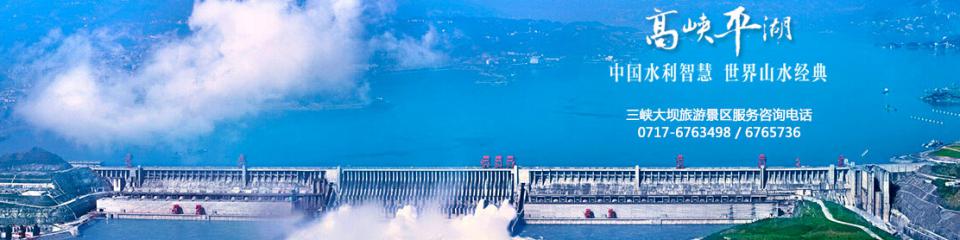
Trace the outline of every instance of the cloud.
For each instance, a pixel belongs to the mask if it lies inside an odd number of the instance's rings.
[[[447,55],[442,52],[437,50],[441,42],[440,36],[435,27],[431,25],[428,31],[423,34],[419,39],[407,36],[397,37],[391,32],[387,32],[378,37],[373,39],[370,43],[377,49],[381,49],[388,59],[394,61],[398,69],[411,69],[441,66],[447,59]]]
[[[17,106],[17,112],[30,124],[40,129],[51,131],[76,142],[89,145],[107,145],[117,143],[145,144],[187,139],[212,132],[218,123],[257,114],[270,102],[303,95],[318,95],[332,97],[349,97],[362,90],[355,79],[366,63],[361,17],[364,7],[356,0],[309,0],[305,2],[208,0],[196,3],[188,22],[191,34],[163,42],[149,51],[138,67],[130,69],[112,62],[113,51],[123,46],[112,42],[100,31],[64,36],[54,52],[40,60],[36,85],[25,100]]]
[[[290,235],[288,240],[331,239],[341,239],[345,240],[360,239],[488,239],[512,239],[508,230],[509,223],[516,217],[515,209],[505,202],[499,207],[490,204],[486,206],[481,202],[476,209],[474,214],[446,219],[446,215],[434,212],[419,213],[414,207],[408,206],[399,209],[393,218],[384,219],[380,208],[372,206],[353,207],[349,206],[342,206],[335,211],[327,214],[319,221]]]

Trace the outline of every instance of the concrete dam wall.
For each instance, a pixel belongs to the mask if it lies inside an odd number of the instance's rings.
[[[797,194],[818,195],[824,196],[833,195],[843,188],[845,169],[832,167],[824,168],[697,168],[679,169],[634,167],[630,168],[546,168],[523,170],[519,172],[521,184],[528,186],[528,192],[524,202],[524,219],[529,223],[561,224],[565,223],[680,224],[742,223],[789,214]]]
[[[370,204],[383,207],[386,216],[407,205],[436,209],[451,216],[470,214],[480,201],[493,204],[511,204],[528,223],[569,224],[641,224],[740,223],[791,214],[793,204],[800,195],[830,199],[884,218],[889,215],[889,173],[878,167],[870,166],[844,167],[829,166],[825,167],[685,168],[555,168],[525,167],[497,168],[344,168],[150,167],[112,167],[90,166],[95,172],[109,181],[113,187],[113,196],[98,201],[98,210],[108,213],[120,213],[138,205],[151,207],[142,211],[166,214],[174,213],[173,204],[189,210],[185,214],[191,214],[193,205],[214,206],[225,210],[204,213],[211,216],[222,212],[235,217],[273,216],[287,214],[319,214],[342,205],[357,205]]]

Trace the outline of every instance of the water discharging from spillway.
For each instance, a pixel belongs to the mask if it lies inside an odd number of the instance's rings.
[[[504,202],[498,206],[493,204],[485,204],[482,200],[477,206],[474,213],[448,218],[446,214],[434,211],[419,211],[414,207],[409,205],[398,209],[394,216],[385,219],[380,207],[373,205],[349,206],[341,206],[335,211],[328,213],[319,220],[293,233],[288,239],[293,240],[320,239],[457,239],[516,239],[511,237],[508,228],[512,221],[516,216],[516,210],[509,203]]]

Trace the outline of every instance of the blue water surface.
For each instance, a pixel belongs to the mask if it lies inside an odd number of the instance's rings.
[[[713,46],[685,38],[675,51],[660,51],[643,44],[620,45],[592,59],[574,56],[555,63],[476,70],[455,62],[438,68],[400,71],[378,70],[364,74],[360,81],[369,83],[370,104],[359,107],[294,111],[268,108],[253,116],[219,123],[215,132],[190,141],[144,145],[90,146],[68,140],[22,123],[6,126],[13,129],[0,144],[0,151],[17,151],[41,145],[72,160],[96,160],[119,166],[125,154],[132,153],[138,165],[233,165],[239,154],[245,154],[251,166],[475,166],[482,155],[515,155],[521,165],[574,166],[672,166],[674,155],[684,154],[687,166],[754,166],[759,153],[767,154],[769,165],[792,165],[797,157],[806,165],[831,165],[840,154],[862,163],[886,162],[889,157],[923,150],[920,145],[932,139],[951,141],[958,139],[960,117],[941,114],[919,100],[925,90],[955,84],[960,58],[954,51],[942,55],[930,51],[882,48],[885,43],[937,40],[955,32],[955,24],[937,22],[938,17],[956,11],[956,6],[935,1],[905,6],[901,11],[887,10],[881,2],[852,2],[844,4],[825,1],[796,4],[795,9],[776,3],[746,5],[754,16],[792,16],[794,41],[762,42],[757,34],[744,36],[741,57],[733,55],[733,39],[719,39]],[[13,14],[4,28],[4,50],[13,53],[55,30],[66,34],[97,29],[124,29],[135,37],[130,52],[147,51],[154,40],[190,34],[185,25],[191,2],[137,3],[124,2],[78,3],[46,6],[42,3],[7,4],[3,10]],[[642,123],[625,121],[625,108],[763,108],[813,108],[814,122],[783,124],[802,127],[801,139],[641,139],[636,136],[637,126],[746,126],[782,124]],[[609,62],[594,61],[605,55],[617,56],[622,63],[712,63],[714,83],[670,83],[636,84],[615,83],[608,77]],[[727,63],[826,64],[829,78],[826,83],[723,83],[723,65]],[[416,14],[424,10],[423,3],[400,3],[398,17],[452,19],[452,28],[469,28],[470,17],[501,17],[514,20],[497,23],[499,27],[536,26],[525,18],[556,19],[561,25],[580,20],[533,11],[526,14],[503,10],[497,1],[486,5],[469,2],[437,5],[465,10],[434,14]],[[703,12],[715,16],[734,8],[728,4],[688,3],[634,4],[615,2],[644,14],[651,5],[678,9],[684,18]],[[522,48],[551,53],[577,52],[576,48],[588,46],[576,34]],[[929,18],[927,35],[910,33],[892,34],[899,19],[918,15]],[[642,18],[625,25],[622,18],[559,9],[557,14],[593,16],[592,21],[631,26],[641,33],[648,32],[648,22]],[[486,47],[472,54],[498,51],[516,46],[481,45]],[[15,56],[5,56],[10,73],[23,61]],[[492,71],[508,77],[502,83],[488,84],[501,79],[483,73]],[[715,19],[714,28],[723,29],[722,15]],[[915,118],[934,119],[944,124],[932,124]],[[23,79],[5,79],[9,84]],[[619,10],[609,14],[627,15]],[[619,58],[629,52],[631,58]]]
[[[228,222],[208,221],[137,220],[97,220],[83,228],[79,239],[128,239],[151,240],[194,239],[281,239],[295,229],[288,224],[265,221],[232,221]],[[729,227],[731,225],[528,225],[516,236],[534,239],[544,239],[555,240],[596,238],[601,239],[633,239],[674,240],[693,239],[703,237],[713,232]]]

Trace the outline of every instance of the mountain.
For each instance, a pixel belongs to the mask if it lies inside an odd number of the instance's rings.
[[[26,152],[6,154],[7,155],[0,156],[0,172],[41,172],[58,171],[70,169],[72,166],[59,156],[43,149],[36,147]]]

